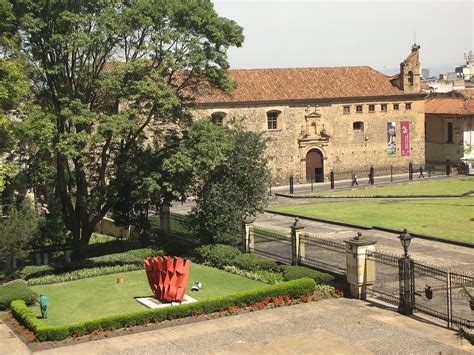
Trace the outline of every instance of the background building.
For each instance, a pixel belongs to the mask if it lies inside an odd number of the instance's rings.
[[[211,116],[219,125],[240,122],[247,130],[262,131],[270,138],[268,153],[272,158],[271,167],[278,183],[287,182],[290,175],[294,175],[300,182],[326,180],[332,169],[339,178],[349,176],[354,171],[360,174],[367,171],[371,165],[380,173],[389,172],[392,165],[395,171],[406,171],[409,161],[423,165],[425,158],[424,125],[424,94],[420,92],[420,78],[419,45],[413,45],[410,55],[400,64],[400,74],[389,77],[369,67],[305,68],[277,69],[253,69],[231,70],[230,75],[238,85],[231,95],[214,91],[208,92],[199,97],[194,115],[198,117]]]
[[[474,89],[464,89],[445,94],[433,94],[427,97],[425,105],[426,119],[426,158],[427,162],[443,162],[448,158],[455,162],[461,160],[474,160]]]

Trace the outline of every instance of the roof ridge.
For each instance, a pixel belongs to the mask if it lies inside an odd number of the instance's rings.
[[[382,73],[371,67],[366,65],[350,65],[346,66],[327,66],[305,67],[278,67],[256,68],[230,68],[229,71],[254,71],[275,70],[291,70],[312,69],[333,69],[354,68],[367,68],[382,74]]]

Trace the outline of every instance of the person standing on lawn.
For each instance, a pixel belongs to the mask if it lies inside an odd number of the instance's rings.
[[[47,311],[48,301],[45,295],[44,294],[40,294],[39,296],[39,300],[42,317],[44,319],[48,318],[47,317]]]

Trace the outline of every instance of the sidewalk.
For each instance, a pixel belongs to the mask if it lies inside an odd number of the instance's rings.
[[[407,317],[401,315],[391,310],[377,308],[366,302],[347,299],[333,299],[317,302],[248,313],[129,335],[83,343],[39,352],[35,354],[207,354],[292,354],[296,353],[337,354],[466,354],[473,353],[474,348],[465,341],[458,340],[452,331]]]
[[[324,182],[314,183],[294,184],[294,193],[296,194],[327,191],[331,191],[329,180]],[[393,183],[390,175],[375,176],[374,185],[387,185],[405,183],[410,181],[408,178],[408,174],[399,174],[397,175],[393,175]],[[272,196],[277,193],[289,194],[290,189],[290,185],[281,185],[283,186],[271,187]],[[335,180],[335,190],[351,187],[352,180],[348,179],[349,180]],[[450,177],[445,175],[432,175],[430,178],[425,171],[424,176],[424,180],[448,178]],[[358,177],[358,183],[360,187],[368,186],[368,177]],[[418,180],[418,173],[414,172],[412,181]]]

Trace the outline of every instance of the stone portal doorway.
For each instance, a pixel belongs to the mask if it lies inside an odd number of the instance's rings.
[[[308,182],[312,181],[319,182],[323,182],[324,180],[323,156],[320,150],[316,149],[311,149],[306,156],[306,179]]]

